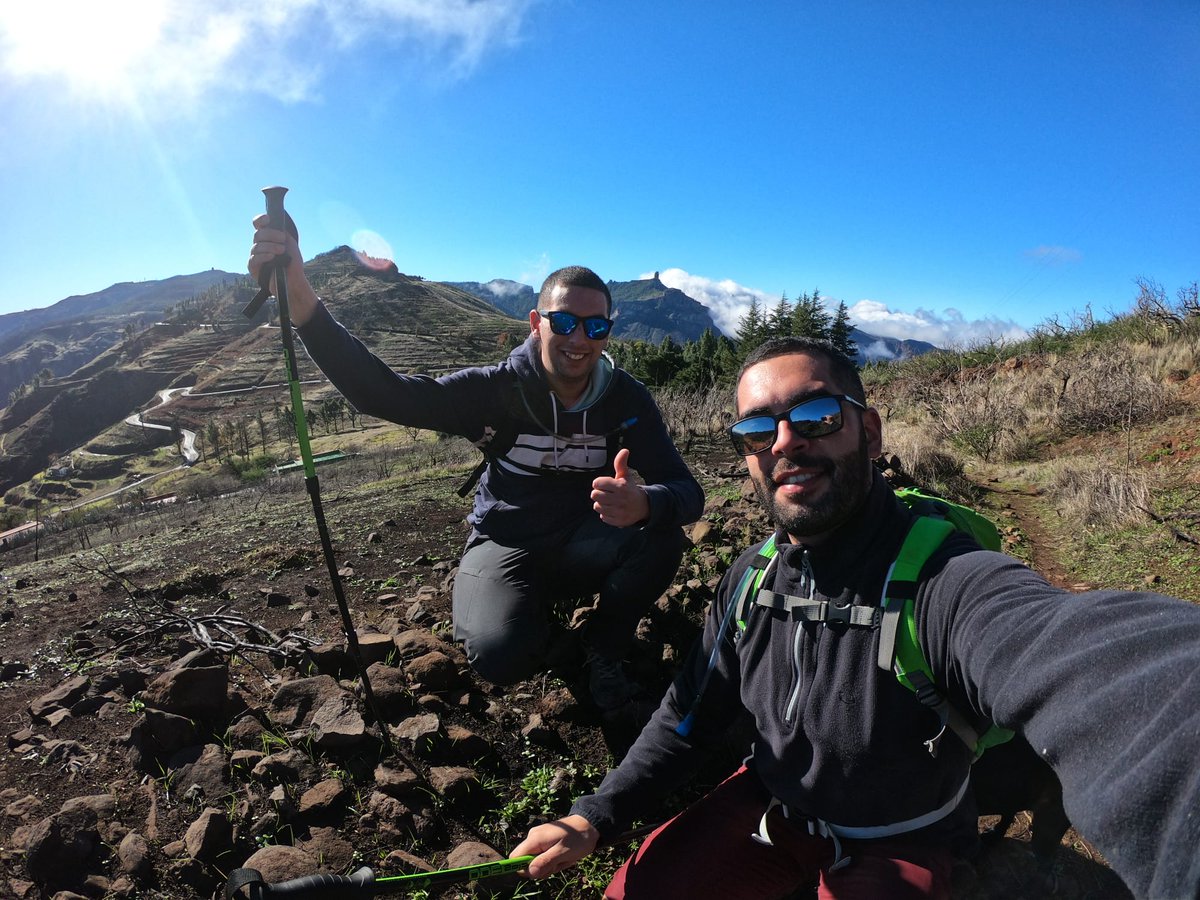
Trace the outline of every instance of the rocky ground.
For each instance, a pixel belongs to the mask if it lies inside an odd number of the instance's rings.
[[[478,680],[447,636],[454,565],[465,533],[465,503],[452,494],[462,474],[418,473],[381,483],[366,472],[334,475],[324,494],[340,572],[381,721],[369,709],[342,638],[340,611],[317,543],[308,499],[293,479],[226,498],[152,510],[101,531],[59,534],[51,545],[10,550],[1,560],[0,703],[7,741],[0,748],[0,897],[209,897],[219,894],[231,869],[248,864],[272,881],[319,871],[345,873],[365,864],[381,875],[404,874],[504,857],[531,824],[566,811],[572,797],[593,787],[636,732],[636,721],[603,722],[580,688],[579,654],[566,653],[557,672],[505,690]],[[691,460],[708,489],[710,502],[676,582],[643,622],[628,667],[652,695],[661,692],[697,632],[701,615],[734,551],[766,531],[737,467],[716,452]],[[1030,854],[1027,814],[976,864],[955,873],[962,897],[1126,897],[1119,882],[1082,838],[1069,831],[1046,873]],[[535,884],[510,877],[403,896],[595,897],[630,845],[624,842],[566,874]],[[729,748],[703,772],[697,791],[728,773],[745,747],[732,737]],[[565,626],[577,627],[587,616],[587,607],[562,613]],[[657,812],[665,816],[688,797],[674,797]]]

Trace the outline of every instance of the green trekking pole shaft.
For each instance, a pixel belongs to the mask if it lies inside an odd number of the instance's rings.
[[[533,854],[453,868],[407,875],[377,877],[369,867],[363,867],[349,875],[322,874],[306,876],[283,882],[267,883],[256,870],[243,868],[231,871],[225,892],[225,900],[266,900],[270,898],[288,898],[292,900],[350,900],[354,898],[372,898],[380,894],[396,891],[426,889],[519,872],[535,859]],[[660,823],[630,830],[603,842],[598,846],[613,846],[641,838],[660,827]]]
[[[328,874],[311,875],[276,883],[264,882],[255,870],[240,869],[233,872],[226,890],[226,899],[246,897],[250,900],[266,900],[270,898],[288,898],[295,900],[347,900],[351,898],[371,898],[383,893],[426,889],[514,873],[526,867],[536,857],[529,855],[431,872],[400,876],[376,877],[370,867],[364,867],[349,875],[343,876]]]
[[[367,704],[378,725],[382,742],[389,755],[394,755],[395,751],[385,722],[379,710],[362,657],[357,635],[344,594],[324,513],[309,438],[303,404],[287,296],[286,268],[288,261],[286,257],[273,262],[280,327],[286,361],[292,410],[305,478],[305,485],[310,497],[325,560],[340,614],[349,652],[358,671]],[[275,186],[262,189],[266,199],[266,210],[272,227],[287,231],[291,219],[284,210],[283,198],[288,188]]]

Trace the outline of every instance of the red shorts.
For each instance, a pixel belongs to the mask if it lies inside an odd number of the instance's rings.
[[[949,850],[896,838],[868,841],[842,841],[842,854],[851,860],[831,871],[836,858],[833,839],[809,834],[806,821],[790,822],[777,806],[767,817],[770,846],[753,838],[771,798],[755,774],[742,767],[713,791],[652,833],[616,874],[604,895],[609,900],[767,900],[787,897],[816,884],[820,900],[942,900],[950,897],[953,856]]]

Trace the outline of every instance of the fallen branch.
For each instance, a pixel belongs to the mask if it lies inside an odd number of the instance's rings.
[[[1195,545],[1200,546],[1200,539],[1184,532],[1172,525],[1168,520],[1149,509],[1143,506],[1138,507],[1154,520],[1170,530],[1177,540]]]

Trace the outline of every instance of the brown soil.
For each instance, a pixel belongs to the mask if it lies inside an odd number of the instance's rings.
[[[0,711],[9,740],[0,750],[0,896],[49,897],[51,892],[29,883],[23,851],[31,826],[74,797],[111,792],[117,800],[117,827],[106,834],[92,884],[75,888],[97,898],[123,886],[113,847],[131,829],[148,839],[155,875],[125,895],[156,898],[207,896],[221,888],[225,874],[262,843],[309,838],[311,824],[298,820],[272,833],[255,832],[255,821],[271,808],[268,786],[234,775],[230,798],[197,800],[164,771],[137,771],[128,762],[128,736],[143,714],[136,692],[108,684],[111,697],[81,705],[56,724],[31,720],[29,705],[69,677],[82,672],[98,683],[105,673],[131,669],[151,678],[198,643],[180,624],[150,632],[169,613],[193,617],[221,610],[282,634],[295,629],[323,641],[340,640],[339,617],[316,538],[309,501],[295,480],[224,499],[164,507],[102,532],[60,534],[52,546],[17,548],[3,557],[4,622],[0,625],[0,662],[20,664],[18,676],[0,683]],[[383,837],[355,801],[333,824],[357,852],[356,860],[327,860],[339,872],[365,863],[385,875],[414,871],[387,853],[398,848],[441,867],[448,851],[464,841],[482,841],[506,855],[530,824],[566,809],[570,796],[594,786],[599,773],[622,752],[635,731],[633,723],[607,727],[578,695],[579,662],[567,659],[558,674],[503,690],[478,680],[447,643],[463,679],[458,687],[414,698],[421,710],[481,737],[492,750],[479,767],[491,802],[481,807],[447,801],[430,804],[410,840]],[[448,577],[465,535],[465,502],[452,495],[463,475],[410,475],[401,486],[378,487],[368,473],[328,476],[322,471],[324,501],[352,614],[361,632],[415,627],[442,635],[450,614]],[[690,553],[666,602],[648,618],[630,665],[652,694],[665,688],[677,658],[687,649],[728,554],[714,552],[721,543],[739,547],[766,527],[755,510],[737,500],[709,507],[721,541]],[[956,873],[958,895],[969,898],[1015,897],[1116,898],[1128,895],[1092,847],[1072,831],[1063,842],[1048,877],[1039,872],[1029,851],[1029,817],[1022,816],[996,848]],[[231,706],[265,710],[279,682],[299,675],[293,665],[250,652],[230,662]],[[205,805],[230,811],[237,828],[233,851],[205,866],[188,860],[178,843]],[[487,882],[501,896],[592,897],[628,848],[601,854],[598,866],[552,878],[538,886]],[[315,755],[321,778],[333,776],[368,791],[381,748],[375,742],[349,753]],[[498,810],[532,794],[521,778],[543,763],[557,766],[564,776],[547,809],[514,813],[506,829],[498,826]],[[689,458],[712,495],[737,495],[743,472],[719,450],[707,448]],[[1057,581],[1050,541],[1018,492],[1005,499],[1035,549],[1034,562]],[[423,772],[440,763],[475,764],[475,760],[427,758],[411,743],[396,741],[405,758]],[[738,746],[705,770],[696,791],[714,783],[738,760]],[[75,741],[51,754],[45,741]],[[462,887],[431,896],[469,896]],[[693,793],[658,811],[665,816]],[[536,714],[544,725],[524,735]]]

